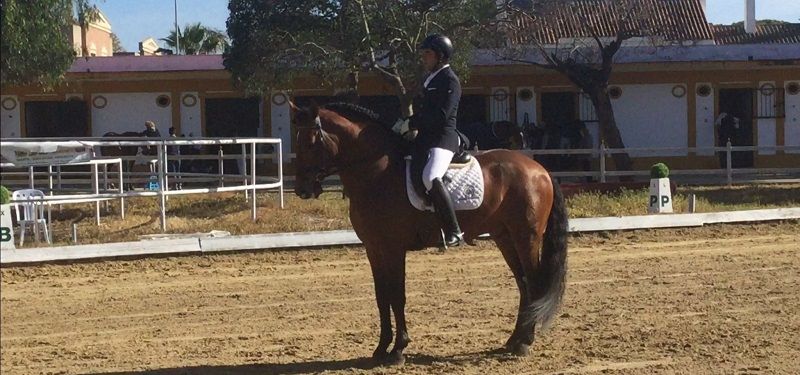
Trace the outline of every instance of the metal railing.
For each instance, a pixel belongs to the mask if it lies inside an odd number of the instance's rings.
[[[147,146],[156,148],[156,154],[144,156],[152,168],[150,172],[144,172],[148,177],[157,176],[157,190],[149,191],[124,191],[122,187],[128,176],[128,183],[132,174],[120,173],[118,192],[110,190],[107,177],[104,181],[104,189],[101,193],[98,188],[97,170],[93,169],[94,176],[91,181],[95,186],[94,191],[88,194],[52,194],[56,191],[64,192],[64,177],[85,174],[86,172],[62,171],[62,166],[43,165],[20,168],[8,163],[0,165],[4,169],[23,169],[23,171],[4,171],[0,174],[3,178],[3,183],[10,186],[27,184],[31,188],[35,188],[37,181],[47,184],[49,195],[41,202],[48,205],[69,203],[96,202],[96,220],[99,224],[99,202],[104,200],[121,199],[121,214],[124,218],[124,198],[156,196],[160,198],[160,211],[162,231],[166,231],[166,197],[173,195],[181,195],[220,192],[243,191],[246,197],[251,203],[251,218],[256,221],[256,191],[266,189],[279,189],[280,208],[284,208],[284,188],[282,147],[280,138],[217,138],[189,139],[120,138],[113,140],[98,137],[73,139],[60,138],[32,139],[4,139],[1,146],[8,147],[52,141],[78,141],[90,148],[115,146],[122,147],[136,147]],[[168,155],[167,147],[215,145],[238,145],[242,146],[242,155],[231,155],[228,159],[221,152],[216,155],[194,155],[180,158],[184,160],[207,160],[209,156],[219,160],[219,164],[223,165],[222,160],[233,159],[245,161],[245,166],[239,175],[227,175],[222,170],[214,177],[220,181],[220,186],[169,190],[169,178],[173,177],[180,180],[186,177],[198,177],[213,180],[200,173],[181,176],[181,172],[167,173],[167,167],[170,159],[176,160],[175,155]],[[257,176],[256,159],[277,159],[277,176]],[[273,144],[272,154],[259,156],[256,152],[258,144]],[[228,176],[233,180],[241,181],[242,185],[224,186],[224,178]],[[143,156],[141,156],[114,157],[124,161],[141,160]],[[71,185],[77,185],[87,180],[70,180]],[[48,171],[36,171],[35,167],[46,167]],[[250,174],[248,175],[246,163],[249,159]],[[67,189],[79,192],[87,190],[75,189]],[[27,176],[27,180],[14,177]],[[103,176],[107,176],[106,169]]]
[[[640,148],[610,149],[603,145],[595,149],[555,149],[533,150],[518,150],[531,157],[546,155],[587,155],[597,162],[597,168],[590,171],[552,171],[551,174],[556,177],[589,177],[596,178],[601,182],[607,182],[609,177],[626,177],[649,176],[650,172],[649,168],[644,170],[607,170],[608,158],[620,153],[636,154],[638,158],[652,153],[652,157],[691,158],[690,153],[699,154],[705,153],[709,157],[718,158],[719,153],[724,153],[726,162],[724,167],[709,169],[670,169],[670,175],[681,176],[722,176],[729,186],[733,184],[735,176],[750,175],[781,175],[793,178],[800,178],[800,146],[733,146],[729,141],[725,147],[654,148]],[[743,168],[733,167],[734,153],[739,152],[769,152],[774,153],[781,150],[785,153],[797,153],[798,162],[797,167],[778,168],[757,168],[751,167]],[[663,156],[667,153],[671,156]]]

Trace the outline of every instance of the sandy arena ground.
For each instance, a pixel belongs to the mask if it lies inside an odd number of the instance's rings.
[[[367,262],[361,248],[180,257],[7,268],[2,269],[2,374],[72,373],[243,374],[371,373],[562,374],[605,373],[644,374],[797,374],[800,361],[800,222],[777,224],[715,226],[705,228],[575,236],[571,238],[569,283],[563,308],[552,329],[538,336],[530,358],[520,359],[493,352],[511,333],[518,295],[500,254],[490,243],[440,254],[432,250],[409,255],[407,313],[412,341],[403,368],[371,368],[368,358],[377,342],[377,311]]]

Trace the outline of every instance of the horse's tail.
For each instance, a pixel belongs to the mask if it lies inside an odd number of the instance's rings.
[[[534,290],[542,291],[540,297],[534,300],[529,307],[529,318],[537,323],[543,328],[547,327],[559,309],[566,288],[568,228],[568,216],[564,198],[558,183],[553,178],[553,202],[544,237],[539,269],[538,284]]]

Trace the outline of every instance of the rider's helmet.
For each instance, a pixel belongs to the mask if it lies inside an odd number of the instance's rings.
[[[419,49],[429,49],[434,51],[438,55],[440,59],[445,61],[450,59],[454,51],[452,43],[449,38],[443,35],[439,34],[432,34],[427,36],[421,44]]]

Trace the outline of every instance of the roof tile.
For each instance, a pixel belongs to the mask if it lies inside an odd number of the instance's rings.
[[[611,0],[570,0],[559,6],[546,19],[534,20],[527,16],[517,14],[512,21],[511,42],[515,44],[524,44],[529,41],[538,40],[543,44],[555,44],[560,38],[585,37],[592,37],[591,28],[595,29],[601,37],[614,37],[618,30],[618,20],[624,17],[618,2]],[[638,30],[637,36],[648,36],[647,30],[655,30],[655,34],[671,41],[688,40],[710,40],[714,38],[699,0],[641,0],[640,4],[650,10],[646,17],[638,19],[630,19],[627,25],[634,30]]]
[[[755,32],[751,34],[746,32],[743,25],[710,25],[714,36],[715,43],[719,45],[740,44],[764,44],[787,43],[800,43],[800,23],[767,24],[757,24]]]

